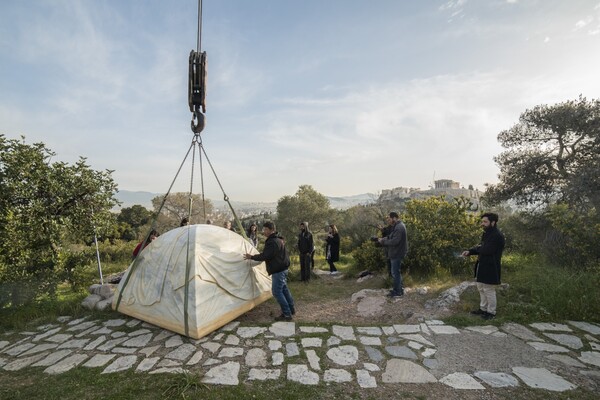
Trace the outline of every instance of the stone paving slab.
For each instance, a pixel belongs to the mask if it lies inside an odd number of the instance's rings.
[[[552,391],[560,392],[577,388],[576,386],[570,383],[561,377],[543,368],[536,368],[514,367],[512,370],[525,384],[533,388],[540,388]]]
[[[9,371],[42,367],[47,374],[60,374],[75,368],[104,368],[102,374],[131,370],[140,373],[179,373],[185,371],[198,372],[204,384],[237,385],[245,381],[264,381],[285,379],[306,385],[352,383],[366,389],[388,384],[431,383],[438,381],[457,390],[491,390],[495,388],[519,386],[519,380],[528,386],[551,391],[572,390],[576,385],[547,369],[515,365],[511,375],[505,371],[470,371],[459,370],[439,374],[440,361],[447,355],[437,349],[436,342],[449,335],[477,335],[482,338],[510,337],[539,351],[553,365],[573,369],[571,373],[592,377],[600,376],[600,342],[593,336],[597,325],[569,320],[569,325],[554,323],[534,323],[527,327],[517,324],[504,324],[501,332],[493,325],[483,325],[457,329],[438,320],[424,320],[417,324],[388,324],[380,326],[315,326],[290,322],[275,322],[267,326],[244,326],[235,321],[201,339],[191,339],[134,319],[122,318],[101,321],[86,319],[65,318],[53,324],[47,324],[32,331],[10,333],[0,343],[0,370]]]
[[[511,375],[502,372],[496,373],[485,371],[479,371],[472,374],[481,380],[488,385],[494,388],[511,387],[515,387],[519,385],[519,383],[517,379]]]
[[[456,373],[450,374],[440,379],[439,382],[456,389],[469,390],[482,390],[486,388],[468,374],[459,372]]]

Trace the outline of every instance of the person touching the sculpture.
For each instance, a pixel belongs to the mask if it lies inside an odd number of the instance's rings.
[[[308,282],[310,281],[311,273],[311,269],[312,259],[314,248],[313,236],[308,227],[308,222],[301,222],[300,225],[300,232],[298,236],[298,240],[297,247],[299,252],[301,272],[301,281]]]
[[[394,212],[389,212],[388,223],[392,227],[391,232],[388,236],[378,239],[379,244],[384,247],[390,260],[393,283],[393,287],[387,297],[397,298],[402,297],[404,293],[401,271],[401,264],[408,251],[408,242],[406,228],[403,222],[400,221],[399,213]]]
[[[264,261],[266,264],[267,273],[271,276],[272,282],[272,294],[279,304],[281,309],[282,314],[274,319],[277,321],[292,321],[295,310],[294,301],[290,291],[287,285],[287,278],[290,262],[283,238],[277,233],[273,222],[268,221],[263,224],[262,234],[267,237],[264,247],[263,252],[255,255],[247,253],[243,255],[245,260]]]
[[[478,315],[487,320],[495,318],[497,304],[495,287],[501,283],[501,259],[505,244],[505,240],[504,236],[497,227],[498,219],[498,215],[494,213],[486,213],[481,216],[481,226],[484,230],[480,244],[468,250],[462,252],[463,257],[474,255],[478,256],[475,268],[476,285],[480,295],[480,304],[478,309],[470,312],[471,314]]]
[[[334,275],[339,273],[338,272],[334,264],[335,262],[339,261],[340,241],[340,237],[337,228],[335,224],[330,224],[328,228],[328,234],[326,238],[326,259],[330,267],[330,274]]]

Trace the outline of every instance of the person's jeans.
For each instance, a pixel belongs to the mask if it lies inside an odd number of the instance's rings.
[[[290,316],[295,313],[294,301],[290,292],[287,285],[287,280],[288,270],[286,270],[281,272],[272,274],[271,278],[272,280],[272,293],[275,298],[281,307],[282,313],[285,316]]]
[[[302,281],[309,281],[311,276],[311,253],[300,254],[301,280]]]
[[[402,258],[398,259],[390,259],[392,277],[393,281],[393,285],[392,294],[399,295],[403,294],[403,286],[401,272],[401,268]]]

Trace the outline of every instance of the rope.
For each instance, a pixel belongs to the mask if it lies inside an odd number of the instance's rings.
[[[205,195],[204,184],[203,171],[202,154],[201,150],[202,144],[201,139],[199,139],[200,141],[200,145],[198,148],[199,166],[200,170],[201,188],[201,193],[203,212],[203,216],[205,222],[207,220],[206,207]]]
[[[146,235],[142,243],[146,243],[148,240],[152,231],[156,228],[156,223],[157,219],[160,214],[170,192],[184,164],[188,157],[190,152],[194,145],[194,142],[192,142],[181,164],[178,169],[174,178],[170,185],[168,190],[163,199],[161,204],[152,221],[151,226]],[[121,301],[123,293],[129,281],[132,274],[139,264],[139,260],[141,259],[138,252],[138,256],[136,256],[131,266],[128,274],[119,293],[115,307],[115,311],[117,311]]]
[[[210,160],[207,155],[205,149],[203,145],[200,146],[209,165],[222,192],[224,197],[224,201],[226,201],[234,217],[235,222],[241,235],[248,241],[248,238],[244,229],[241,223],[236,214],[234,209],[229,200],[229,197],[227,196],[223,187]]]
[[[192,199],[193,191],[194,172],[195,156],[196,136],[195,136],[193,140],[192,145],[194,147],[194,151],[192,153],[192,166],[191,171],[190,186],[188,198],[188,218],[191,219],[192,213],[192,209],[193,197]]]

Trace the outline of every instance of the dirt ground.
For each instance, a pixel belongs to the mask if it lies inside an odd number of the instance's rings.
[[[298,282],[290,284],[292,293],[295,297],[297,313],[295,320],[299,323],[324,323],[346,325],[363,326],[391,324],[412,324],[421,322],[425,319],[439,319],[444,318],[452,314],[451,310],[431,309],[425,309],[425,302],[437,296],[430,292],[423,294],[418,294],[416,288],[406,288],[404,297],[396,300],[386,299],[385,294],[389,291],[385,289],[377,289],[385,285],[385,280],[379,276],[374,276],[362,285],[354,280],[344,279],[340,277],[333,278],[322,272],[317,278],[312,280],[308,285],[313,285],[315,291],[328,290],[323,281],[331,282],[335,285],[345,285],[347,289],[344,296],[336,298],[329,298],[325,300],[319,296],[296,296],[293,285],[302,285]],[[264,305],[259,306],[237,319],[245,323],[267,323],[272,322],[273,318],[281,313],[276,303],[273,301]],[[362,290],[368,290],[366,297],[371,298],[378,298],[382,301],[377,303],[378,312],[365,312],[359,307],[361,300],[352,302],[352,295]]]

